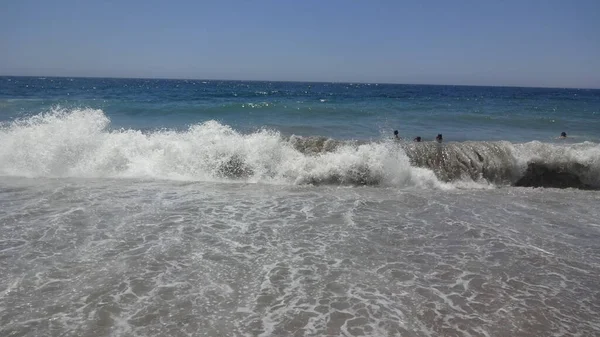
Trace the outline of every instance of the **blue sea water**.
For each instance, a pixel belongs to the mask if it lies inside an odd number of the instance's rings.
[[[333,83],[252,82],[235,81],[0,77],[0,336],[483,336],[600,336],[600,90]],[[404,139],[398,142],[390,137],[396,128]],[[432,141],[439,132],[445,137],[442,143]],[[412,142],[414,136],[423,136],[423,143]],[[564,130],[567,139],[557,138]]]
[[[439,132],[449,141],[482,140],[507,140],[513,142],[541,141],[552,142],[564,130],[575,142],[600,141],[600,90],[494,87],[447,86],[347,83],[256,82],[236,81],[132,79],[0,77],[0,121],[7,121],[48,111],[57,107],[64,109],[88,108],[101,109],[111,121],[111,128],[130,128],[143,130],[164,128],[183,129],[194,124],[215,120],[242,132],[251,132],[261,128],[277,130],[287,135],[322,136],[340,139],[378,139],[391,135],[393,130],[398,129],[403,137],[412,138],[419,136],[432,141]]]

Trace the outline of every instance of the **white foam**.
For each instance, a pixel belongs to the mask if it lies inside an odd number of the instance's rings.
[[[513,153],[521,169],[525,168],[528,162],[541,162],[559,164],[578,164],[587,168],[586,173],[581,176],[582,180],[586,183],[596,186],[600,183],[600,144],[590,142],[586,142],[573,144],[554,144],[544,143],[537,141],[533,141],[527,143],[514,145]]]
[[[495,172],[502,175],[509,174],[515,168],[523,173],[528,163],[536,160],[551,163],[582,164],[586,169],[583,178],[584,182],[595,186],[600,183],[600,144],[586,143],[564,145],[535,142],[514,145],[507,142],[493,143],[448,143],[442,152],[434,151],[436,155],[442,155],[452,162],[442,169],[449,170],[451,183],[441,182],[432,170],[411,165],[417,159],[428,159],[419,165],[428,167],[432,151],[419,152],[431,148],[424,145],[409,158],[404,147],[390,140],[386,142],[373,142],[360,145],[341,142],[329,149],[305,153],[275,131],[265,129],[249,134],[243,134],[213,120],[194,125],[183,131],[162,130],[147,133],[132,129],[110,130],[110,119],[101,110],[87,109],[68,110],[56,108],[49,112],[13,122],[0,124],[0,176],[43,177],[129,178],[190,180],[195,181],[214,181],[233,180],[252,183],[299,184],[340,184],[344,185],[367,184],[394,187],[409,187],[422,189],[491,188],[492,184],[469,173]],[[499,182],[516,179],[512,177],[500,177]],[[485,156],[481,164],[475,156]]]
[[[215,181],[230,179],[236,179],[248,182],[262,182],[288,184],[319,183],[335,182],[352,184],[358,179],[374,179],[380,184],[390,186],[410,186],[426,188],[449,188],[450,184],[442,184],[431,170],[411,167],[404,151],[390,143],[371,143],[358,146],[344,145],[332,151],[309,156],[297,150],[276,131],[266,130],[244,135],[237,132],[228,126],[212,121],[190,126],[186,131],[179,132],[166,130],[146,133],[132,129],[109,130],[110,120],[101,110],[87,109],[68,110],[57,108],[50,112],[3,125],[0,131],[0,175],[34,177],[75,177],[146,178]]]

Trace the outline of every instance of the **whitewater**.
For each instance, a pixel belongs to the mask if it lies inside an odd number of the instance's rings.
[[[586,90],[297,83],[0,77],[0,336],[528,336],[600,336],[600,141],[597,137],[600,92]],[[392,140],[393,129],[400,129],[401,141]],[[444,142],[436,143],[432,136],[444,132]],[[567,139],[555,138],[566,129]],[[420,134],[424,142],[411,141]]]
[[[534,143],[512,144],[508,142],[468,142],[447,144],[398,142],[391,139],[377,142],[338,141],[323,137],[283,137],[279,132],[265,129],[247,135],[237,132],[229,126],[213,120],[191,126],[185,131],[160,130],[144,132],[132,129],[109,130],[110,120],[101,110],[88,109],[68,111],[56,109],[51,112],[8,123],[0,129],[0,174],[7,176],[52,177],[169,179],[200,181],[237,181],[251,183],[369,185],[424,188],[481,187],[492,184],[513,184],[526,174],[530,164],[562,168],[561,174],[572,174],[581,185],[593,188],[600,188],[600,145],[588,142],[568,145]]]

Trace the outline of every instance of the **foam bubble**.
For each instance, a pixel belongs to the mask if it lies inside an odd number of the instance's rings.
[[[333,151],[311,154],[305,154],[294,147],[292,143],[275,131],[265,129],[249,134],[242,134],[213,120],[190,126],[186,131],[180,132],[165,130],[145,133],[132,129],[110,130],[110,119],[100,110],[89,109],[67,110],[56,108],[51,112],[16,121],[2,127],[0,131],[0,174],[7,176],[46,177],[112,177],[200,180],[241,180],[247,182],[263,182],[289,184],[376,184],[394,186],[445,187],[430,170],[412,167],[406,154],[396,146],[384,143],[342,144]]]
[[[193,125],[184,131],[164,130],[149,132],[131,129],[111,130],[109,118],[101,110],[87,109],[68,110],[56,108],[50,112],[0,125],[0,175],[34,177],[63,177],[168,179],[210,181],[238,181],[255,183],[300,184],[376,185],[380,186],[447,189],[452,188],[487,188],[491,186],[514,183],[525,174],[529,164],[561,166],[555,177],[566,171],[589,186],[600,186],[600,145],[592,143],[561,145],[535,142],[515,145],[508,142],[422,143],[398,143],[390,140],[378,142],[347,142],[319,137],[284,137],[277,131],[263,129],[247,135],[214,121]],[[528,173],[538,174],[539,170]]]

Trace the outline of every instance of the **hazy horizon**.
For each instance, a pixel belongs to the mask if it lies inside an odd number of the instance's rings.
[[[519,3],[512,0],[501,3],[486,3],[430,1],[397,3],[393,1],[350,3],[344,1],[288,3],[269,1],[252,4],[237,1],[196,3],[189,1],[169,5],[158,1],[105,4],[63,0],[50,3],[28,0],[20,2],[10,1],[0,16],[0,40],[5,47],[0,56],[0,76],[9,76],[197,79],[257,81],[325,82],[568,88],[600,89],[600,42],[595,35],[600,25],[593,15],[600,10],[600,2],[583,0],[572,3],[557,1]]]
[[[217,78],[192,78],[194,77],[184,78],[154,77],[130,77],[108,76],[74,76],[52,75],[10,75],[0,74],[0,77],[27,78],[58,78],[67,79],[71,78],[76,79],[106,79],[129,80],[156,80],[179,81],[218,81],[241,82],[259,82],[288,83],[321,83],[344,84],[396,85],[417,86],[448,86],[481,87],[495,87],[518,88],[545,89],[566,89],[589,90],[600,90],[600,87],[596,88],[588,87],[572,87],[550,86],[529,86],[507,85],[491,85],[469,84],[455,84],[425,83],[377,82],[355,81],[314,81],[308,80],[304,81],[296,80],[280,80],[258,79],[239,79]]]

